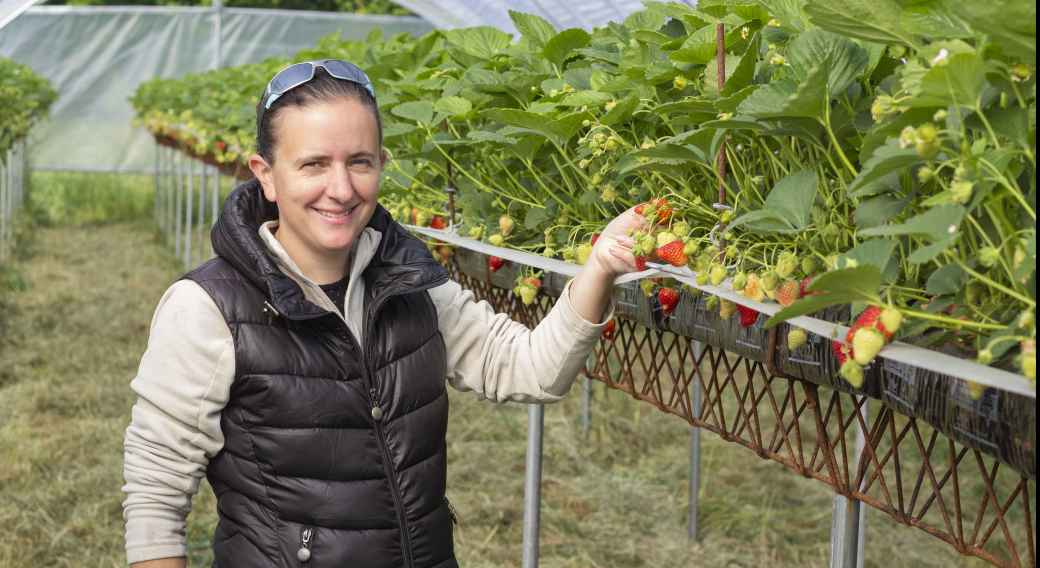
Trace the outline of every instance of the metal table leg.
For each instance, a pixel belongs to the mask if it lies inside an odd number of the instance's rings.
[[[528,426],[525,481],[525,501],[523,535],[522,568],[538,568],[540,521],[540,511],[544,409],[544,405],[530,404],[528,408]]]

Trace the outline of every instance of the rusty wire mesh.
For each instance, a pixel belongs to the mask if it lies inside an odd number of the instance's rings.
[[[835,493],[858,500],[891,516],[896,522],[917,528],[950,544],[959,552],[1001,567],[1036,567],[1033,525],[1035,483],[979,452],[960,445],[919,420],[898,413],[875,402],[870,413],[860,412],[868,399],[826,389],[775,370],[770,362],[753,361],[679,335],[649,329],[631,321],[619,319],[613,340],[602,339],[594,354],[595,365],[588,376],[716,435],[796,471],[800,476],[830,485]],[[533,328],[553,307],[555,299],[543,294],[530,306],[523,305],[510,291],[471,277],[452,265],[453,278],[493,308]],[[854,439],[857,425],[867,435],[862,454],[855,456]],[[701,407],[691,408],[691,389],[701,389]],[[775,330],[769,340],[768,353],[774,353]]]

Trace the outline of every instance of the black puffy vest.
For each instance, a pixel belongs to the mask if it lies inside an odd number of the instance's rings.
[[[425,245],[405,231],[379,206],[368,226],[383,234],[377,253],[362,275],[365,283],[363,342],[359,343],[338,314],[331,313],[306,300],[300,287],[277,268],[257,233],[261,223],[277,218],[277,207],[264,199],[257,180],[241,185],[228,197],[211,237],[219,257],[186,275],[209,292],[230,328],[235,348],[235,379],[220,422],[226,445],[209,463],[207,477],[217,496],[219,519],[214,540],[215,566],[222,568],[283,567],[415,568],[458,567],[453,553],[452,516],[445,496],[448,401],[446,391],[446,352],[434,305],[426,290],[445,282],[449,274],[430,255]]]

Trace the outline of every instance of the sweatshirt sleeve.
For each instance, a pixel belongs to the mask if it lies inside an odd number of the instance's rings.
[[[124,440],[124,471],[126,499],[123,504],[126,527],[127,561],[131,563],[155,559],[186,556],[185,520],[191,508],[191,498],[196,493],[209,461],[223,446],[224,440],[220,427],[220,413],[228,401],[235,370],[233,341],[228,327],[211,297],[194,281],[179,281],[169,288],[160,301],[152,320],[148,344],[131,387],[139,396]]]
[[[477,301],[471,291],[465,290],[456,282],[450,281],[429,291],[438,311],[439,329],[445,340],[448,359],[448,380],[453,387],[461,391],[475,391],[479,398],[499,402],[551,403],[560,400],[566,395],[613,314],[613,305],[608,305],[600,324],[589,322],[576,313],[569,300],[570,282],[551,311],[533,331],[505,314],[497,314],[487,301]]]

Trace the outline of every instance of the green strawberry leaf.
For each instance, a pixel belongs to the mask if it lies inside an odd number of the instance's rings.
[[[429,102],[423,101],[414,101],[396,105],[391,111],[392,114],[408,120],[413,120],[418,122],[423,125],[428,125],[432,124],[434,108]]]
[[[851,268],[833,270],[814,279],[806,290],[826,293],[807,296],[783,309],[768,319],[764,327],[768,328],[794,317],[805,315],[835,305],[856,302],[875,304],[881,301],[876,292],[882,283],[882,271],[872,263]]]
[[[472,110],[473,106],[470,101],[461,97],[453,96],[443,97],[437,100],[434,107],[439,113],[443,113],[451,117],[453,117],[467,114]]]
[[[821,28],[844,36],[882,43],[897,43],[915,47],[918,43],[918,38],[903,28],[900,21],[905,6],[897,0],[807,0],[803,8],[810,21]]]
[[[562,68],[564,61],[574,54],[576,49],[584,47],[589,43],[591,37],[588,33],[581,29],[574,28],[560,32],[548,40],[545,45],[542,52],[544,57],[559,68]],[[577,88],[577,86],[571,85],[572,87]]]
[[[853,248],[846,252],[844,256],[857,262],[861,265],[873,265],[883,272],[885,270],[893,256],[897,241],[892,239],[872,239]]]
[[[793,37],[789,42],[786,53],[792,70],[800,81],[806,81],[812,69],[825,60],[831,63],[827,69],[827,84],[830,98],[836,97],[863,72],[870,60],[870,56],[865,49],[849,39],[821,29],[810,29]]]
[[[522,13],[511,10],[507,12],[519,32],[534,46],[540,49],[544,47],[549,40],[557,33],[554,27],[545,19],[535,15]]]
[[[922,3],[907,8],[900,16],[900,23],[905,30],[912,34],[934,37],[970,38],[973,34],[966,24],[953,13],[950,8],[954,3],[950,0],[928,0]]]
[[[859,231],[858,235],[862,237],[873,236],[907,236],[914,237],[935,243],[944,242],[958,236],[960,225],[966,213],[964,207],[953,205],[945,205],[932,208],[907,220],[905,223],[897,225],[888,225]]]
[[[891,139],[883,146],[874,151],[873,155],[864,163],[858,175],[849,186],[848,191],[850,196],[864,195],[868,188],[868,184],[888,174],[923,162],[913,147],[900,148],[899,139]]]

